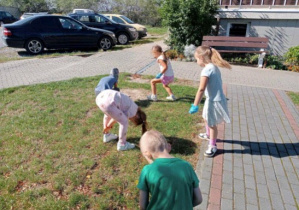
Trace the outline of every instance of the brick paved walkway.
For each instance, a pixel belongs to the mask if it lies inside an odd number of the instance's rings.
[[[206,147],[207,141],[203,142],[198,164],[196,170],[201,181],[200,185],[203,195],[204,201],[197,209],[278,209],[298,209],[299,197],[299,112],[286,94],[286,90],[299,92],[299,73],[268,70],[247,67],[233,66],[232,71],[222,69],[222,76],[228,100],[228,104],[232,123],[219,126],[219,140],[217,144],[219,151],[215,158],[206,158],[202,155]],[[158,68],[150,54],[151,44],[120,51],[98,53],[86,58],[75,56],[67,56],[58,58],[36,59],[9,62],[0,64],[0,89],[10,87],[70,79],[76,77],[86,77],[108,73],[112,67],[117,67],[123,72],[135,73],[139,71],[151,75],[157,74]],[[194,63],[171,61],[177,78],[193,80],[198,84],[201,68]],[[157,43],[166,48],[162,42]]]

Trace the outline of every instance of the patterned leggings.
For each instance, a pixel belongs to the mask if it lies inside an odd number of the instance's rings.
[[[122,146],[123,145],[126,143],[126,138],[128,127],[128,120],[127,116],[123,113],[115,103],[114,101],[108,102],[110,101],[102,100],[97,104],[104,114],[103,123],[104,129],[112,118],[118,122],[119,124],[119,142]]]

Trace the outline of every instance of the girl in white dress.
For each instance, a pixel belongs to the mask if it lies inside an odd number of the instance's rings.
[[[217,50],[208,46],[199,46],[196,50],[194,55],[197,61],[197,64],[204,67],[201,73],[200,84],[194,102],[191,106],[189,113],[192,114],[198,112],[198,105],[202,98],[204,93],[206,98],[203,109],[202,117],[204,118],[206,127],[206,133],[200,133],[199,136],[200,138],[210,140],[208,148],[205,153],[205,156],[212,157],[214,156],[217,150],[216,144],[217,134],[218,134],[217,125],[223,122],[230,123],[230,120],[227,107],[227,101],[225,96],[223,92],[222,84],[221,73],[218,67],[222,67],[226,68],[231,69],[230,65],[227,61],[223,60],[221,56]]]

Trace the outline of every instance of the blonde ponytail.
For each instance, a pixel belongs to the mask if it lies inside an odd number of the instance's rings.
[[[212,53],[211,54],[211,59],[212,63],[216,65],[216,66],[223,67],[229,69],[231,69],[232,68],[230,64],[222,58],[220,54],[216,49],[212,48],[210,48]]]
[[[199,56],[199,55],[203,57],[204,63],[212,63],[217,66],[222,67],[229,69],[231,69],[231,65],[221,57],[220,53],[215,49],[211,47],[207,46],[200,46],[196,49],[195,53],[195,57]]]

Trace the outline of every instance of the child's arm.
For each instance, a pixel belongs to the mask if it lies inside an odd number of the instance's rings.
[[[168,66],[167,65],[167,61],[160,59],[159,58],[158,63],[162,66],[162,70],[161,73],[164,74],[167,70]]]
[[[201,76],[200,83],[196,96],[194,101],[194,105],[197,106],[201,100],[207,85],[208,81],[209,78],[204,76],[202,78]]]
[[[140,189],[139,202],[140,208],[141,210],[145,210],[147,208],[149,200],[149,192],[141,190]]]
[[[194,207],[202,203],[202,195],[199,187],[195,188],[193,190],[193,207]]]
[[[112,118],[108,123],[106,128],[105,126],[103,133],[109,133],[110,130],[117,121],[116,121]]]

